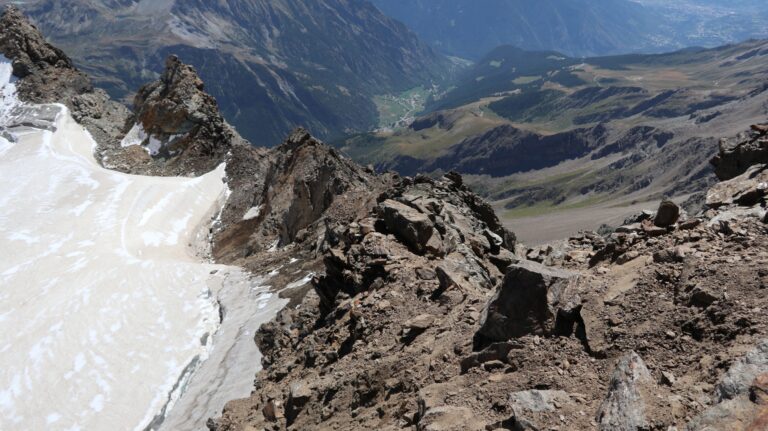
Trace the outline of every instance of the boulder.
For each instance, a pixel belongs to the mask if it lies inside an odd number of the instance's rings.
[[[679,220],[681,213],[680,207],[670,200],[664,200],[660,205],[654,220],[654,225],[660,227],[666,228],[672,226]]]
[[[579,279],[579,275],[570,271],[548,267],[529,261],[522,261],[517,264],[510,266],[502,282],[484,310],[478,335],[478,340],[503,341],[532,334],[541,335],[549,335],[556,332],[558,320],[568,320],[581,309],[581,300],[573,288]]]
[[[389,199],[382,202],[379,206],[379,212],[386,225],[387,229],[393,233],[405,244],[419,254],[424,254],[428,252],[437,255],[441,254],[442,250],[442,241],[439,234],[436,230],[433,222],[428,215],[421,212],[409,206],[394,200]]]
[[[736,177],[742,174],[753,165],[768,163],[768,141],[765,137],[765,133],[754,130],[748,134],[743,134],[732,140],[722,140],[720,143],[719,154],[713,158],[711,162],[715,168],[715,173],[720,180],[725,181]]]
[[[654,383],[651,375],[642,359],[633,351],[620,359],[615,369],[610,382],[608,394],[598,410],[597,417],[598,429],[602,431],[637,431],[650,429],[650,425],[646,415],[646,395],[653,392]]]
[[[761,202],[768,193],[768,166],[764,165],[754,165],[743,174],[730,180],[721,182],[711,187],[707,193],[706,204],[711,208],[718,208],[724,206],[735,204],[742,206],[753,206]]]

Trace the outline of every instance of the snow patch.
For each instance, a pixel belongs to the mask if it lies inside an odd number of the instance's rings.
[[[147,151],[150,156],[157,156],[163,148],[164,144],[163,140],[153,135],[148,134],[141,123],[136,123],[126,135],[121,142],[121,147],[125,148],[138,145],[143,147]],[[185,135],[172,135],[167,142],[172,142]]]
[[[243,217],[243,221],[251,220],[256,218],[259,217],[261,210],[261,205],[260,205],[253,207],[248,210]]]
[[[138,145],[142,145],[148,136],[143,127],[140,123],[136,123],[130,130],[126,135],[121,142],[121,147],[128,147]]]

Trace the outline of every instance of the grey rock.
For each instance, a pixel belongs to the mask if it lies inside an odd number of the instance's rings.
[[[768,339],[764,339],[751,351],[744,357],[735,362],[721,379],[715,390],[715,395],[718,401],[732,399],[742,394],[748,393],[749,389],[756,377],[764,373],[768,372]]]
[[[637,431],[649,429],[649,423],[646,417],[646,404],[643,393],[644,389],[654,384],[651,375],[643,361],[634,351],[620,359],[611,378],[608,395],[599,408],[597,415],[598,428],[602,431]]]
[[[566,392],[558,390],[530,390],[512,393],[509,398],[510,404],[516,414],[520,411],[539,412],[551,412],[557,410],[557,404],[562,405],[571,402],[570,396]]]

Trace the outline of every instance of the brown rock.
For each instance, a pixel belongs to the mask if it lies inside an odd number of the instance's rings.
[[[414,208],[393,200],[386,200],[379,205],[381,215],[388,229],[396,235],[401,240],[419,254],[423,254],[429,252],[437,255],[441,253],[442,247],[440,235],[434,228],[434,224],[428,215],[420,212]]]
[[[762,405],[768,405],[768,373],[764,373],[757,376],[753,382],[750,388],[750,398],[754,403]]]

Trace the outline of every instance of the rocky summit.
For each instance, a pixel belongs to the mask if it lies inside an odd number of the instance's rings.
[[[640,213],[608,235],[586,232],[561,242],[531,249],[515,242],[513,235],[501,228],[492,210],[464,187],[461,177],[453,174],[441,179],[405,178],[394,181],[356,221],[329,231],[314,285],[295,307],[286,308],[256,335],[264,366],[250,398],[229,403],[221,418],[208,422],[211,430],[294,429],[540,430],[545,429],[656,430],[764,429],[768,412],[762,400],[767,369],[768,324],[762,316],[768,305],[765,289],[768,284],[764,198],[751,201],[748,206],[730,201],[693,218],[667,200],[657,210]]]
[[[171,55],[166,59],[164,72],[159,79],[140,88],[135,97],[132,115],[128,118],[124,127],[125,134],[119,145],[102,146],[99,153],[103,163],[110,168],[135,173],[181,176],[186,175],[198,176],[210,171],[223,162],[234,145],[249,145],[222,119],[216,100],[204,91],[204,84],[193,67],[183,63],[177,56]]]

